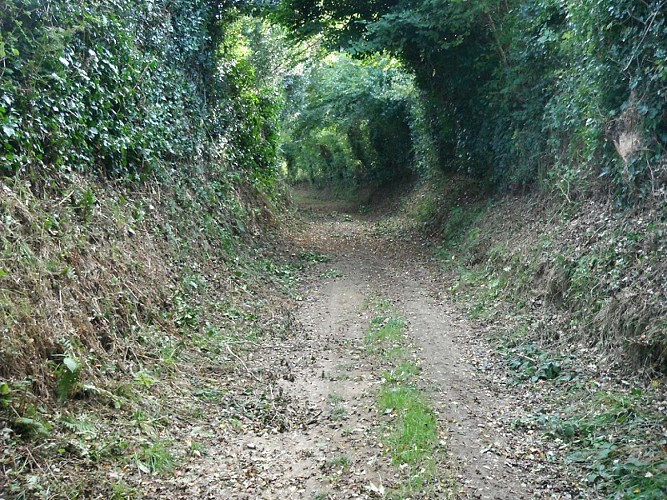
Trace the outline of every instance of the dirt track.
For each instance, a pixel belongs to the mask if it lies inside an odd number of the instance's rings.
[[[381,378],[374,360],[368,356],[364,344],[371,313],[366,304],[378,297],[388,300],[396,311],[408,320],[408,332],[414,356],[421,366],[421,381],[439,417],[447,459],[439,462],[441,483],[422,495],[426,498],[567,498],[557,472],[550,470],[546,460],[532,449],[530,434],[521,435],[511,429],[511,423],[522,411],[506,385],[499,382],[489,361],[491,353],[479,334],[443,296],[438,274],[419,240],[377,236],[375,218],[360,216],[357,209],[346,215],[343,207],[321,204],[303,207],[308,214],[304,226],[290,233],[288,245],[294,256],[304,251],[327,255],[331,260],[311,267],[299,293],[302,298],[296,310],[295,335],[272,347],[271,357],[280,357],[280,365],[288,367],[289,375],[275,385],[281,396],[292,403],[285,410],[300,414],[302,424],[286,432],[248,431],[231,436],[199,467],[177,480],[184,497],[208,498],[380,498],[400,481],[400,472],[383,450],[379,438],[382,420],[374,405]],[[346,457],[347,465],[339,468],[340,457]]]

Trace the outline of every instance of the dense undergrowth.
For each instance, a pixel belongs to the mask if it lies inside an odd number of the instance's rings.
[[[428,145],[429,169],[471,174],[504,189],[519,189],[542,184],[557,186],[571,200],[611,190],[631,204],[665,196],[665,149],[667,129],[665,43],[667,28],[664,0],[636,1],[487,0],[471,1],[432,0],[336,2],[304,0],[283,0],[274,16],[302,38],[320,37],[324,44],[339,50],[341,46],[359,58],[376,53],[391,53],[414,75],[421,116],[415,129]]]
[[[275,164],[275,103],[270,88],[257,80],[248,51],[236,50],[248,45],[238,26],[246,22],[240,12],[222,2],[199,0],[194,2],[137,0],[130,2],[74,2],[67,0],[45,3],[13,0],[2,3],[0,50],[2,68],[0,118],[0,157],[4,176],[16,173],[40,183],[53,171],[90,173],[121,179],[146,179],[172,169],[181,169],[202,160],[214,163],[224,161],[258,180],[270,180]]]
[[[189,177],[172,178],[172,184],[143,184],[141,190],[130,191],[124,186],[101,185],[82,179],[61,179],[62,197],[42,200],[21,180],[2,183],[3,222],[2,253],[2,356],[0,389],[3,491],[17,498],[107,496],[121,489],[131,497],[143,474],[156,474],[171,464],[187,460],[191,452],[204,453],[206,445],[189,436],[189,429],[205,415],[227,407],[242,420],[247,413],[244,402],[260,401],[265,387],[254,387],[255,380],[236,359],[252,340],[279,333],[290,319],[280,312],[292,275],[249,244],[271,221],[270,207],[250,186],[227,174],[213,179],[208,171],[196,177],[191,169]],[[207,407],[216,401],[215,411]]]

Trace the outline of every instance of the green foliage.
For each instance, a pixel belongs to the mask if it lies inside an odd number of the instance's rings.
[[[312,60],[302,72],[294,77],[289,89],[289,104],[284,117],[284,153],[286,158],[288,175],[293,180],[330,184],[353,185],[371,181],[381,182],[403,175],[413,162],[414,156],[412,141],[413,108],[416,104],[412,80],[395,59],[380,56],[357,61],[344,54],[334,52],[321,61]]]
[[[74,393],[78,386],[80,379],[80,375],[82,368],[81,362],[72,356],[65,356],[62,361],[62,364],[57,368],[56,372],[58,380],[57,389],[57,398],[59,402],[65,402],[70,395]]]
[[[389,51],[413,71],[421,93],[419,119],[423,146],[414,149],[423,150],[445,170],[457,170],[489,179],[502,188],[523,188],[540,181],[560,188],[570,202],[574,196],[591,192],[597,184],[609,185],[629,201],[659,196],[665,180],[664,162],[667,139],[667,107],[665,98],[667,35],[666,9],[663,0],[606,2],[599,0],[571,1],[550,0],[468,1],[435,0],[336,2],[314,2],[310,0],[283,0],[274,16],[305,38],[317,32],[333,47],[343,46],[356,55]]]
[[[20,174],[39,179],[47,168],[67,173],[80,172],[133,179],[164,173],[174,167],[197,162],[222,162],[246,172],[249,178],[268,187],[274,182],[277,154],[276,122],[281,100],[275,81],[259,81],[256,71],[270,72],[267,58],[250,60],[243,49],[250,43],[266,44],[277,38],[276,30],[243,16],[227,2],[208,0],[141,0],[105,2],[62,0],[47,3],[24,0],[9,0],[1,5],[0,61],[2,65],[0,84],[0,175]],[[84,212],[92,206],[90,199],[82,199]]]
[[[136,453],[136,460],[137,466],[141,472],[148,473],[155,475],[172,469],[174,465],[174,459],[166,443],[162,442],[157,442],[142,446],[141,450]]]
[[[564,441],[569,451],[567,460],[582,470],[589,486],[616,498],[625,497],[654,499],[662,498],[667,487],[667,464],[663,447],[665,443],[664,436],[656,435],[664,420],[664,414],[652,404],[654,395],[648,394],[643,390],[636,388],[624,393],[603,391],[597,391],[592,398],[589,394],[577,407],[567,408],[567,417],[554,416],[540,423],[550,437]]]
[[[34,405],[30,405],[23,410],[22,414],[16,417],[11,424],[14,430],[25,439],[32,439],[36,440],[48,438],[51,434],[51,431],[53,427],[46,419],[42,413]]]
[[[321,253],[310,251],[301,252],[299,256],[300,259],[309,263],[328,263],[331,259],[329,256]]]
[[[389,317],[379,316],[372,319],[370,331],[367,338],[368,344],[388,342],[396,342],[402,339],[406,324],[403,319],[395,317]]]
[[[380,411],[396,413],[399,417],[394,431],[389,439],[391,456],[398,463],[417,464],[432,456],[432,448],[436,445],[438,436],[437,421],[435,415],[418,391],[406,386],[393,387],[385,385],[379,398],[378,405]]]
[[[329,470],[336,469],[340,469],[345,470],[349,469],[351,465],[351,461],[349,457],[345,455],[341,455],[330,459],[325,462],[324,468]]]
[[[559,71],[559,89],[547,107],[547,119],[554,125],[565,125],[561,131],[553,127],[552,152],[558,154],[561,165],[575,165],[583,160],[584,164],[592,167],[598,175],[613,177],[628,196],[643,197],[649,194],[646,190],[657,189],[656,179],[651,177],[651,165],[658,165],[665,153],[667,117],[664,85],[667,81],[665,62],[667,31],[664,2],[654,1],[646,2],[619,1],[612,3],[588,0],[583,2],[566,2],[564,6],[567,18],[558,49],[568,63]],[[626,144],[630,139],[637,139],[635,144]],[[618,155],[614,153],[612,145],[616,146]]]
[[[194,40],[177,38],[170,34],[172,19],[167,10],[153,9],[151,2],[75,2],[63,0],[46,4],[15,0],[4,3],[3,22],[3,76],[0,91],[4,104],[0,110],[4,134],[0,142],[4,174],[20,171],[30,173],[29,167],[53,165],[66,171],[79,170],[115,175],[143,173],[155,162],[169,157],[184,157],[191,152],[193,137],[183,136],[182,130],[195,130],[196,112],[202,107],[196,100],[201,93],[196,84],[186,76],[184,69],[165,64],[166,57],[181,62],[181,55]],[[200,23],[206,7],[202,1],[193,10],[199,19],[192,19],[191,24]],[[205,46],[206,33],[199,33],[198,46]],[[173,5],[176,16],[187,7],[177,4]]]
[[[0,385],[0,408],[5,408],[10,405],[11,399],[11,394],[12,390],[10,386],[7,382],[2,382]]]
[[[517,372],[520,379],[525,380],[529,380],[534,383],[543,380],[551,380],[559,378],[563,371],[563,362],[555,359],[547,352],[540,351],[539,346],[532,344],[526,344],[514,348],[507,354],[509,367]]]
[[[221,60],[218,67],[221,88],[224,93],[220,96],[227,101],[227,106],[214,115],[226,137],[233,138],[226,158],[235,165],[248,173],[250,178],[267,192],[272,188],[276,179],[278,165],[277,160],[279,139],[278,126],[283,103],[281,87],[283,70],[281,66],[287,64],[288,52],[282,30],[250,17],[241,17],[223,28],[223,41],[218,49]]]

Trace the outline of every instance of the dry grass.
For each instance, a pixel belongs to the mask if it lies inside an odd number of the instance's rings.
[[[66,355],[97,356],[100,360],[119,357],[126,348],[126,337],[133,327],[159,321],[160,312],[169,300],[176,277],[169,274],[168,247],[154,232],[150,216],[141,220],[136,219],[137,201],[119,201],[124,197],[120,190],[103,190],[79,177],[43,198],[32,192],[28,185],[16,180],[3,182],[0,193],[3,215],[0,225],[3,276],[0,290],[2,334],[0,353],[0,376],[14,381],[30,377],[34,381],[36,394],[47,398],[54,393],[53,367]],[[85,208],[80,198],[85,192],[94,197]]]
[[[127,483],[140,479],[132,458],[160,443],[177,443],[180,422],[198,422],[206,411],[222,411],[221,394],[226,406],[254,398],[254,386],[265,392],[267,382],[238,361],[240,353],[254,345],[250,339],[268,332],[278,335],[290,325],[277,277],[260,267],[263,255],[253,255],[248,244],[251,237],[257,245],[261,226],[267,227],[273,217],[267,199],[254,196],[254,189],[237,180],[215,178],[191,171],[189,176],[138,185],[100,184],[84,177],[52,175],[48,181],[29,183],[15,178],[0,181],[0,461],[0,495],[91,497],[116,488],[105,470],[121,466]],[[164,418],[175,424],[166,428]]]

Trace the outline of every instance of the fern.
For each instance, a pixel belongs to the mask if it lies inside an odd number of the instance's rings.
[[[84,436],[95,437],[97,434],[97,429],[95,424],[89,421],[82,419],[78,419],[70,417],[63,417],[62,422],[64,427],[78,435]]]

